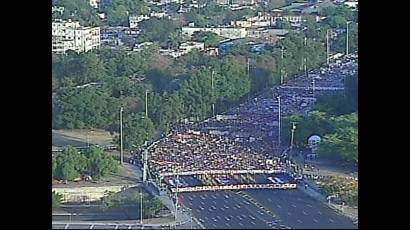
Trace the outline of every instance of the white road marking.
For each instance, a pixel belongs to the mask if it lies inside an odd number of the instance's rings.
[[[329,219],[329,220],[332,224],[334,221],[335,220]]]
[[[129,224],[128,229],[131,229],[132,225],[130,225]]]
[[[249,223],[253,223],[251,224],[256,225],[256,223],[252,221]]]
[[[192,206],[192,202],[188,202],[190,206]]]
[[[242,226],[244,225],[240,222],[237,223],[241,226]]]
[[[208,220],[208,217],[206,216],[203,217],[205,218],[203,219]]]
[[[295,208],[296,208],[296,205],[292,204],[291,206]]]
[[[216,227],[216,226],[213,222],[212,226]]]
[[[220,216],[216,216],[216,218],[221,220],[222,218]]]
[[[281,207],[278,203],[277,206],[278,208],[282,208]]]
[[[68,229],[69,225],[70,224],[66,224],[64,229]]]
[[[296,220],[300,223],[302,223],[302,221],[300,219]]]
[[[94,225],[91,225],[89,229],[93,229]]]
[[[256,218],[250,215],[249,214],[249,218],[251,218],[253,220],[257,219]]]
[[[204,202],[201,201],[201,203],[200,201],[201,205],[204,205]]]
[[[224,209],[222,208],[219,209],[222,211],[224,211]]]
[[[302,211],[304,215],[308,215],[308,213],[304,211]]]
[[[212,206],[212,209],[216,210],[216,207],[214,206]]]
[[[313,207],[313,206],[309,204],[306,205],[311,208]]]
[[[236,217],[240,220],[244,219],[240,216],[238,216]]]
[[[268,197],[268,202],[272,202],[273,201],[269,198]]]
[[[318,220],[314,219],[312,220],[317,223],[318,223]]]
[[[225,222],[225,225],[229,227],[230,227],[229,223]]]
[[[288,213],[286,214],[290,216],[292,214],[290,212],[286,212]]]
[[[119,225],[116,225],[115,228],[115,230],[117,230]]]
[[[323,215],[322,214],[319,210],[318,213],[319,215]]]

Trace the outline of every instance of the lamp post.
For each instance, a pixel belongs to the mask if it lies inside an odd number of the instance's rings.
[[[120,163],[122,166],[123,162],[123,107],[121,107],[120,110]]]

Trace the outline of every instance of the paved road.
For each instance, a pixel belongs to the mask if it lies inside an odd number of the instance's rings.
[[[275,213],[281,220],[284,224],[292,228],[325,229],[357,229],[357,227],[347,218],[337,213],[324,204],[309,196],[299,189],[294,190],[247,190],[245,193],[249,195],[262,204],[268,209]]]
[[[92,223],[76,222],[68,223],[56,222],[52,224],[52,229],[169,229],[169,226],[142,226],[138,224],[132,223],[127,223],[129,224],[123,223]]]
[[[231,191],[225,191],[221,192],[204,192],[184,193],[180,195],[180,201],[187,207],[191,209],[194,216],[208,229],[272,229],[272,222],[277,222],[278,220],[270,214],[263,210],[262,210],[255,205],[239,195]]]

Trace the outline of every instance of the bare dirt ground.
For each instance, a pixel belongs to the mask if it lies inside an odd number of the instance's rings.
[[[87,145],[87,138],[90,144],[96,144],[102,146],[112,144],[113,136],[109,132],[102,130],[75,129],[71,130],[52,130],[52,145],[56,147],[61,147],[67,145],[71,145],[77,147],[83,147]]]

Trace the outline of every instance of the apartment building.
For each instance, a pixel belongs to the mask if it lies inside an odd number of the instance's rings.
[[[100,48],[100,27],[84,27],[79,24],[79,22],[75,22],[70,20],[66,21],[60,20],[55,20],[52,24],[52,52],[62,54],[69,50],[75,51],[76,53],[86,52],[90,50]]]

